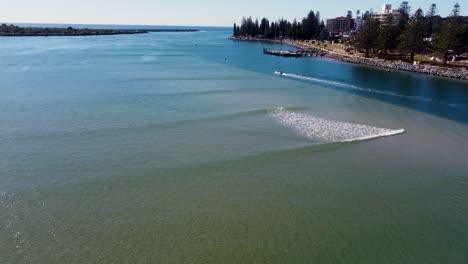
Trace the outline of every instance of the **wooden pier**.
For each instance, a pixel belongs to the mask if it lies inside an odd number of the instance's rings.
[[[313,57],[324,56],[326,53],[324,51],[317,49],[310,49],[304,50],[306,49],[292,50],[278,50],[268,49],[264,48],[262,53],[275,56],[292,57]]]

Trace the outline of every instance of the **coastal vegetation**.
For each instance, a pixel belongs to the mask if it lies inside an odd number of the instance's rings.
[[[347,32],[340,32],[340,34],[332,34],[328,31],[324,21],[320,17],[320,11],[311,11],[300,21],[295,20],[292,22],[282,19],[271,23],[266,17],[260,20],[249,17],[243,18],[240,25],[234,24],[233,34],[234,38],[246,38],[266,40],[291,40],[314,43],[318,46],[326,47],[335,43],[341,43],[346,54],[361,54],[366,57],[377,57],[386,60],[401,60],[413,63],[416,58],[432,58],[427,63],[442,64],[446,66],[449,59],[454,60],[462,58],[464,53],[468,53],[468,18],[461,15],[459,3],[455,4],[450,14],[446,17],[442,17],[438,13],[436,4],[431,4],[426,14],[420,7],[412,14],[409,2],[403,1],[396,11],[396,15],[389,15],[384,22],[375,18],[373,11],[368,11],[362,14],[358,9],[356,13],[356,28]],[[351,18],[352,12],[348,11],[346,17]]]
[[[261,22],[257,19],[254,21],[251,17],[247,17],[242,18],[241,25],[234,24],[234,36],[243,36],[258,37],[266,39],[284,38],[304,40],[313,39],[325,39],[325,26],[324,22],[320,17],[320,12],[310,11],[307,16],[302,19],[302,21],[297,21],[296,19],[292,22],[282,19],[271,22],[266,18],[261,19]]]
[[[412,63],[414,62],[416,54],[433,54],[442,58],[445,66],[450,55],[458,55],[468,52],[468,17],[462,17],[460,14],[460,4],[455,4],[451,13],[448,17],[443,18],[436,15],[436,4],[431,5],[429,10],[425,15],[422,9],[418,8],[413,15],[410,12],[410,8],[407,2],[403,2],[398,10],[400,14],[400,23],[394,23],[390,20],[383,24],[379,21],[370,17],[364,20],[363,28],[355,34],[351,40],[357,49],[362,49],[366,50],[366,57],[369,57],[369,50],[372,50],[374,54],[380,52],[386,59],[389,52],[397,52],[404,55],[409,55],[408,61]]]
[[[105,35],[110,35],[133,34],[143,34],[151,32],[193,32],[199,30],[193,29],[100,29],[78,28],[69,27],[65,28],[53,27],[21,27],[16,25],[12,25],[2,24],[0,27],[0,36],[7,36],[11,37],[16,36],[82,36]]]

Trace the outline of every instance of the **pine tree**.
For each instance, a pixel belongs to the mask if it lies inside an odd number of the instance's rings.
[[[320,24],[321,19],[321,15],[319,11],[316,11],[315,18],[318,24]]]
[[[426,37],[431,37],[432,35],[432,34],[437,27],[436,17],[437,15],[437,5],[432,3],[427,13],[426,14],[427,23],[426,32]]]
[[[388,51],[393,49],[396,48],[396,42],[397,30],[394,24],[394,20],[393,16],[388,16],[387,20],[386,20],[384,25],[381,26],[380,34],[379,39],[379,48],[383,50],[384,52],[384,57],[385,61],[387,59]]]
[[[409,52],[411,56],[410,61],[412,64],[414,61],[414,57],[416,52],[420,52],[424,50],[425,46],[424,38],[425,34],[426,25],[426,21],[422,10],[418,9],[414,15],[409,20],[408,24],[403,32],[400,36],[400,42],[399,49],[405,52]]]
[[[464,41],[466,38],[464,29],[462,26],[462,22],[460,18],[460,6],[457,2],[454,7],[449,17],[442,23],[440,32],[434,35],[433,46],[434,50],[444,57],[444,66],[448,66],[447,65],[448,58],[450,53],[459,53],[466,44]]]
[[[310,11],[307,17],[303,19],[302,24],[302,32],[304,39],[311,39],[317,34],[318,24],[314,11]]]
[[[405,2],[402,2],[398,10],[398,29],[400,34],[404,31],[409,21],[410,17],[410,13],[411,9],[408,2],[407,1],[403,1]]]
[[[268,38],[272,39],[270,38],[275,38],[275,23],[273,22],[271,22],[269,29],[269,31],[267,35],[268,37]]]
[[[259,34],[263,36],[261,37],[267,37],[269,32],[269,22],[267,18],[263,18],[261,21],[260,25]]]
[[[304,39],[302,31],[302,23],[298,22],[296,35],[296,39]]]
[[[260,31],[259,22],[258,18],[256,18],[255,23],[255,29],[252,31],[254,31],[253,35],[256,36],[260,34],[261,34]]]
[[[296,19],[294,19],[292,25],[292,37],[293,39],[297,39],[298,24]]]
[[[370,16],[368,16],[363,25],[361,29],[355,37],[354,41],[356,49],[364,49],[366,57],[369,57],[369,51],[378,47],[378,41],[380,33],[380,25],[379,21],[375,19]]]

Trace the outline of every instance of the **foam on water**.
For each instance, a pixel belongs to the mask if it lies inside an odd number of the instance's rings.
[[[390,92],[366,88],[359,87],[354,85],[340,82],[317,78],[300,75],[288,73],[282,73],[281,75],[286,77],[315,82],[342,88],[351,89],[366,92],[380,94],[384,95],[397,97],[424,102],[430,102],[451,107],[460,108],[466,108],[466,106],[460,104],[450,103],[440,101],[428,98],[421,97],[415,96],[404,95]]]
[[[361,124],[357,124],[324,119],[310,115],[289,111],[283,108],[278,108],[271,110],[271,116],[278,120],[281,124],[294,130],[300,135],[315,141],[326,142],[348,142],[362,140],[372,139],[380,137],[391,136],[404,133],[405,129],[389,129],[370,126]]]

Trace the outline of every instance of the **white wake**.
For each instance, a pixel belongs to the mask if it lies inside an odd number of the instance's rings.
[[[281,73],[279,75],[291,78],[309,81],[324,84],[342,88],[355,90],[370,93],[380,94],[388,96],[398,97],[413,100],[429,103],[435,103],[451,107],[460,108],[466,108],[466,106],[461,104],[444,102],[443,101],[427,98],[416,96],[405,95],[391,92],[387,91],[383,91],[374,89],[365,88],[350,84],[329,80],[318,78],[311,77],[300,75],[289,73]]]
[[[405,129],[391,129],[375,127],[361,124],[357,124],[337,121],[319,118],[314,116],[285,110],[284,108],[278,108],[271,111],[271,116],[280,122],[281,124],[294,130],[300,135],[315,141],[326,142],[348,142],[360,140],[364,140],[396,135],[404,133]]]

